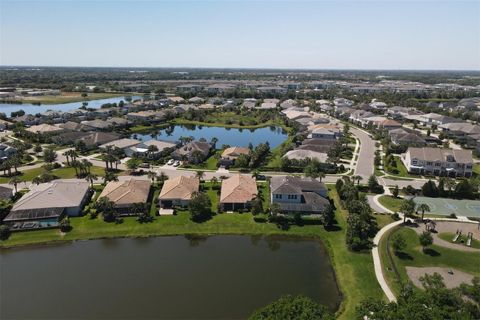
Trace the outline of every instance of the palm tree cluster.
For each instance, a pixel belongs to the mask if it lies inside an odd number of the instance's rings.
[[[118,168],[118,164],[120,163],[120,158],[119,151],[111,146],[107,146],[101,157],[102,159],[105,163],[105,167],[107,171],[110,170],[114,170],[113,165],[115,165],[115,170],[119,169]]]
[[[14,169],[15,173],[15,175],[18,174],[18,168],[21,164],[21,160],[19,154],[15,154],[9,158],[1,163],[0,166],[0,170],[4,170],[4,175],[7,175],[7,171],[8,172],[8,176],[12,176],[12,169]]]

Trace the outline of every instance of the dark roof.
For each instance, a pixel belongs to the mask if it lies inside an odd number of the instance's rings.
[[[2,186],[0,186],[0,200],[10,199],[9,198],[13,195],[13,190],[10,188]]]
[[[313,213],[322,212],[327,204],[329,204],[328,200],[314,192],[303,192],[302,203],[276,202],[279,206],[282,211],[288,212],[292,212]]]
[[[271,193],[290,194],[299,194],[303,192],[309,192],[313,191],[318,193],[323,191],[324,192],[327,190],[324,184],[320,181],[309,178],[301,178],[293,176],[275,176],[271,178]]]
[[[11,211],[3,221],[6,222],[13,221],[36,220],[44,219],[59,218],[64,212],[65,208],[54,207],[56,208],[47,208],[31,209]]]

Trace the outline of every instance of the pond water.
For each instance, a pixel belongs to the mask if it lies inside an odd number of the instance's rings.
[[[176,236],[170,237],[135,239],[119,239],[84,241],[62,245],[7,249],[0,251],[0,319],[139,319],[153,318],[172,319],[237,319],[246,318],[256,309],[286,294],[304,294],[334,310],[338,307],[341,299],[327,253],[322,244],[316,241],[274,237],[216,236],[206,238]]]
[[[287,139],[287,133],[280,127],[274,126],[252,129],[243,129],[207,126],[195,125],[176,125],[161,129],[148,134],[133,134],[132,137],[145,141],[153,139],[172,141],[178,141],[180,137],[184,137],[193,136],[197,140],[204,138],[209,142],[214,137],[218,138],[217,148],[221,148],[224,143],[233,146],[248,147],[249,143],[255,146],[261,143],[269,142],[270,148],[274,148]]]
[[[28,114],[35,114],[44,112],[48,110],[68,111],[71,110],[76,109],[82,106],[82,102],[70,102],[72,103],[54,104],[46,104],[36,105],[27,103],[25,104],[16,104],[0,103],[0,112],[6,113],[8,117],[13,112],[23,110]],[[101,105],[108,103],[119,103],[122,99],[125,103],[125,97],[115,97],[113,98],[101,99],[88,101],[88,108],[92,108],[97,109],[101,107]],[[140,96],[132,96],[132,99],[140,99]]]

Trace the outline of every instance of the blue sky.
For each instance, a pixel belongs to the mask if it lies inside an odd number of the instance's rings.
[[[480,1],[256,1],[69,1],[42,1],[0,0],[0,65],[176,67],[293,68],[346,69],[458,69],[480,70]]]

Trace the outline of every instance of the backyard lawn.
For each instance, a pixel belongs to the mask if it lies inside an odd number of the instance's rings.
[[[384,168],[387,173],[394,176],[403,177],[411,177],[408,172],[407,169],[399,157],[395,156],[394,155],[395,165],[395,166],[387,165],[385,159],[383,159],[383,163],[385,164]]]

